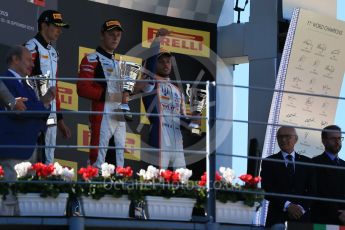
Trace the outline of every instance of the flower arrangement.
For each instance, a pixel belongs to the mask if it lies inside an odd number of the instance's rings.
[[[189,180],[192,175],[192,171],[188,169],[184,168],[180,168],[173,171],[165,169],[158,169],[151,165],[146,170],[142,169],[136,174],[140,177],[139,182],[130,193],[131,199],[136,200],[143,200],[143,196],[162,196],[167,198],[174,197],[184,197],[195,198],[197,193],[193,186],[197,184]]]
[[[258,183],[261,181],[261,177],[253,177],[252,175],[248,174],[241,175],[239,178],[245,184],[241,185],[239,183],[235,183],[236,176],[234,170],[230,169],[231,168],[220,167],[219,172],[216,172],[215,181],[214,187],[217,189],[216,194],[216,199],[224,203],[228,201],[234,202],[239,201],[243,201],[245,205],[252,207],[257,203],[255,202],[261,202],[263,199],[263,195],[254,193],[256,192],[261,193],[264,191],[258,187]],[[204,201],[206,197],[206,193],[205,188],[203,188],[206,184],[207,176],[206,178],[206,171],[197,184],[202,187],[199,191],[199,200]]]
[[[99,199],[106,195],[111,195],[115,197],[120,197],[127,194],[127,190],[124,183],[128,181],[132,178],[133,172],[132,167],[116,167],[112,164],[104,163],[101,166],[101,171],[97,168],[90,166],[85,168],[81,168],[78,172],[82,177],[84,181],[89,183],[82,185],[78,191],[78,195],[90,196],[94,199]]]
[[[7,183],[0,183],[0,195],[4,196],[8,194],[8,187]],[[3,180],[5,173],[1,165],[0,167],[0,180]]]
[[[62,167],[59,163],[56,162],[53,164],[46,165],[42,163],[36,163],[32,165],[30,162],[24,162],[17,164],[14,168],[17,174],[17,179],[20,181],[48,181],[42,183],[18,183],[14,185],[14,189],[15,193],[40,193],[42,197],[51,197],[55,198],[62,192],[66,193],[70,191],[71,186],[68,184],[50,183],[49,181],[71,181],[74,176],[74,169],[70,169],[66,167]]]

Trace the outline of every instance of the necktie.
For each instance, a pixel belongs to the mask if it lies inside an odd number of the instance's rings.
[[[288,173],[291,175],[293,175],[295,170],[294,169],[293,160],[292,162],[292,157],[291,155],[287,155],[286,158],[288,160],[287,165]]]

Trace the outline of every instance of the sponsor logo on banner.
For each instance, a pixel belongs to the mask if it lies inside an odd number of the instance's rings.
[[[129,148],[133,148],[137,149],[141,147],[141,142],[140,135],[131,133],[126,133],[126,138],[125,151],[124,155],[125,159],[140,161],[140,150],[137,150],[131,149]]]
[[[65,160],[59,159],[53,159],[57,162],[61,165],[61,166],[71,168],[69,169],[73,168],[74,170],[74,177],[72,179],[73,181],[77,181],[78,164],[77,162]]]
[[[210,32],[179,27],[170,26],[162,24],[154,23],[143,21],[142,27],[142,46],[148,48],[150,47],[152,41],[155,37],[157,32],[159,28],[164,28],[170,31],[169,35],[165,37],[161,43],[161,46],[168,51],[178,53],[197,56],[208,57],[210,56]]]
[[[91,137],[89,127],[88,125],[80,124],[78,124],[77,127],[77,135],[78,133],[77,140],[77,145],[80,146],[88,146],[90,145],[90,141]],[[89,152],[89,149],[87,148],[78,148],[77,151],[88,152]]]
[[[46,5],[46,0],[28,0],[28,2],[32,3],[38,6],[45,7]]]
[[[58,94],[60,102],[60,105],[61,109],[71,110],[76,111],[78,111],[78,97],[76,88],[76,84],[69,83],[60,81],[58,83]]]

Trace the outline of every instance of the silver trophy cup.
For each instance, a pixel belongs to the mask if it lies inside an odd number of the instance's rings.
[[[136,80],[139,78],[141,70],[141,65],[138,64],[133,62],[129,62],[123,61],[120,58],[120,78],[124,80],[122,86],[123,86],[122,95],[122,100],[120,105],[120,109],[124,112],[124,118],[128,121],[132,121],[132,114],[130,113],[130,109],[128,104],[129,98],[129,96],[133,93]]]
[[[26,82],[35,92],[38,99],[46,94],[49,88],[49,77],[50,77],[49,73],[45,74],[32,76],[26,76]]]
[[[206,101],[207,91],[203,89],[196,88],[192,88],[191,89],[190,84],[187,84],[186,94],[188,95],[190,104],[190,110],[192,114],[192,116],[201,116],[204,109],[206,105]],[[201,121],[202,120],[193,118],[190,123],[189,126],[190,129],[193,134],[201,135],[201,131],[200,127],[201,123]]]
[[[49,85],[50,72],[49,71],[45,74],[30,76],[26,76],[26,82],[34,91],[36,95],[39,100],[41,99],[41,97],[45,96],[48,91],[50,86]],[[48,118],[46,123],[47,123],[48,126],[52,126],[57,124],[56,114],[52,113],[51,113]],[[57,108],[52,107],[52,110],[54,110]]]
[[[120,61],[120,73],[121,79],[122,79],[126,80],[123,82],[123,91],[132,94],[134,89],[135,84],[135,80],[137,80],[138,79],[140,75],[141,65],[138,64],[133,62]]]

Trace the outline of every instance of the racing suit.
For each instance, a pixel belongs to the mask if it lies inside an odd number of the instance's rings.
[[[38,33],[36,36],[25,43],[25,47],[31,52],[34,63],[34,67],[31,75],[48,74],[52,78],[56,78],[57,74],[58,64],[57,66],[58,58],[58,53],[55,49],[51,44],[46,42],[42,36]],[[62,118],[62,114],[51,113],[47,120],[47,129],[44,136],[46,146],[56,146],[57,126],[57,122]],[[47,147],[45,149],[45,163],[49,164],[54,162],[54,154],[55,148]],[[56,98],[51,103],[51,111],[60,111],[60,103],[58,93],[58,89],[56,93]],[[53,86],[57,87],[57,80],[49,80],[48,84],[48,88]]]
[[[79,96],[92,100],[92,111],[114,112],[114,110],[118,110],[121,100],[111,100],[111,95],[117,95],[121,99],[122,91],[122,82],[110,81],[112,79],[120,79],[120,74],[119,63],[114,59],[114,55],[108,53],[100,47],[98,47],[95,52],[85,56],[81,62],[79,76],[81,78],[88,78],[91,80],[79,80],[77,83],[77,91]],[[105,114],[90,114],[91,132],[91,146],[99,146],[104,148],[91,148],[89,158],[90,164],[101,169],[101,164],[105,162],[105,159],[109,140],[114,134],[114,140],[116,148],[116,166],[124,166],[124,152],[126,133],[126,126],[124,121],[120,121],[115,115]],[[106,81],[93,81],[94,78],[106,79]]]
[[[150,124],[150,137],[149,144],[154,147],[160,149],[159,154],[159,166],[163,169],[167,168],[171,161],[173,168],[185,168],[186,166],[183,149],[183,139],[180,127],[180,119],[179,115],[186,115],[185,101],[184,96],[178,87],[171,83],[169,78],[160,77],[156,75],[155,80],[165,81],[151,84],[144,88],[143,92],[147,94],[143,98],[143,102],[147,113],[165,115],[167,116],[149,116]],[[151,48],[154,55],[147,60],[146,65],[146,69],[153,73],[155,72],[155,66],[157,62],[157,56],[159,48],[159,45],[153,44]]]

